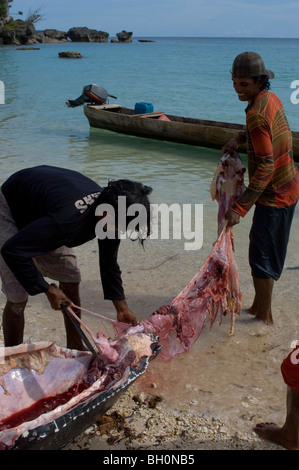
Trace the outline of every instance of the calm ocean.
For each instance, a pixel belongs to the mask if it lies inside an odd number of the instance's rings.
[[[153,187],[151,202],[203,204],[203,247],[196,251],[186,251],[183,246],[184,240],[146,240],[145,251],[130,240],[121,241],[120,262],[128,303],[139,320],[144,319],[162,305],[169,303],[193,277],[205,261],[217,236],[217,203],[210,198],[210,184],[217,166],[220,151],[133,137],[90,128],[81,108],[71,109],[65,106],[65,100],[79,97],[83,86],[93,83],[101,85],[118,98],[117,102],[131,108],[139,101],[152,102],[156,111],[207,119],[245,123],[244,103],[240,103],[233,89],[230,73],[233,60],[238,53],[251,50],[262,54],[267,68],[273,70],[276,76],[272,83],[272,89],[282,100],[292,129],[299,131],[299,105],[291,104],[291,83],[299,78],[299,39],[156,38],[154,43],[139,43],[135,37],[132,44],[91,44],[87,43],[41,44],[39,50],[18,51],[15,47],[0,46],[0,79],[5,85],[5,104],[0,105],[1,138],[0,143],[0,184],[12,173],[23,168],[40,164],[58,165],[80,171],[105,186],[108,179],[127,178],[135,179]],[[241,430],[250,433],[255,419],[283,422],[285,390],[278,368],[292,340],[298,340],[299,205],[297,206],[290,239],[284,274],[275,291],[274,300],[276,329],[255,330],[246,316],[236,320],[236,337],[229,337],[229,318],[224,319],[223,328],[205,329],[190,354],[182,354],[166,365],[153,360],[145,384],[156,384],[156,393],[164,397],[166,409],[186,410],[193,414],[212,413],[234,426],[234,437]],[[26,341],[52,340],[64,346],[64,329],[59,312],[52,312],[44,296],[31,297],[26,313]],[[102,299],[96,250],[93,241],[78,249],[82,277],[81,292],[83,307],[104,314],[115,316],[113,307]],[[246,309],[254,296],[248,261],[248,236],[253,210],[234,229],[236,260],[239,268],[243,303]],[[58,53],[65,50],[77,50],[84,56],[81,60],[59,59]],[[5,296],[0,292],[0,316]],[[98,331],[98,325],[94,325],[91,330]],[[148,394],[154,390],[148,385]]]
[[[103,184],[112,178],[127,177],[140,180],[154,188],[152,201],[202,203],[207,207],[204,220],[208,223],[210,217],[215,221],[216,205],[210,201],[209,187],[219,156],[219,151],[125,136],[106,131],[91,129],[83,113],[83,107],[72,109],[65,106],[65,100],[79,97],[83,86],[92,83],[102,85],[111,94],[118,97],[117,102],[132,108],[139,100],[153,103],[154,109],[170,113],[206,119],[245,123],[244,103],[240,103],[233,89],[230,73],[233,60],[238,53],[248,50],[256,51],[263,56],[267,68],[272,69],[276,76],[272,83],[272,89],[282,99],[292,130],[299,130],[299,105],[291,104],[291,83],[299,78],[299,66],[298,61],[299,39],[185,38],[153,38],[155,42],[142,44],[135,38],[132,44],[67,43],[63,44],[41,44],[39,50],[18,51],[14,46],[0,46],[0,80],[5,84],[5,104],[0,105],[1,138],[0,157],[0,183],[12,173],[22,168],[39,164],[52,164],[79,170]],[[81,60],[60,59],[58,53],[65,50],[77,50],[84,56]]]

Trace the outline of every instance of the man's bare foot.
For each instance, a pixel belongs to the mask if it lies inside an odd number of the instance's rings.
[[[265,315],[261,315],[257,314],[255,316],[255,320],[260,321],[267,325],[273,325],[274,322],[273,321],[272,314]]]
[[[256,295],[255,295],[252,305],[247,309],[245,309],[245,312],[253,316],[255,316],[256,315],[258,311],[257,304],[257,300]]]
[[[253,316],[255,316],[257,312],[256,311],[254,307],[254,306],[249,307],[251,308],[245,309],[244,310],[245,312]]]
[[[255,318],[252,319],[255,320],[262,322],[267,325],[273,325],[274,323],[272,318],[272,314],[266,315],[267,316],[261,315],[258,314],[258,313],[253,306],[251,308],[241,310]]]
[[[253,429],[261,438],[268,440],[280,445],[289,450],[299,450],[299,441],[295,442],[293,439],[289,439],[284,429],[273,423],[260,423],[256,425]]]

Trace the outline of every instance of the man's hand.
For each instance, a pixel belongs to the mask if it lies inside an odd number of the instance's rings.
[[[244,131],[240,131],[235,138],[234,138],[229,141],[222,147],[221,152],[221,157],[224,153],[229,152],[231,156],[235,157],[239,146],[240,145],[246,142],[246,134]]]
[[[135,316],[128,307],[126,300],[122,300],[118,301],[113,301],[113,303],[116,309],[117,313],[117,320],[120,322],[132,324],[134,326],[138,325],[137,324],[137,320]]]
[[[238,145],[238,143],[237,139],[233,138],[224,145],[221,150],[221,156],[225,154],[227,152],[234,158],[237,153]]]
[[[238,224],[240,221],[240,215],[232,209],[230,207],[225,214],[226,224],[227,227],[231,227],[234,225]]]
[[[73,304],[71,300],[64,294],[64,292],[53,284],[51,284],[48,291],[46,292],[45,293],[48,298],[49,301],[51,306],[54,310],[60,310],[62,302],[66,302],[69,307]]]

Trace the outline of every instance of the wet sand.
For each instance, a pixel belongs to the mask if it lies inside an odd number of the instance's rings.
[[[273,298],[274,326],[268,326],[256,321],[244,311],[252,303],[253,289],[247,259],[248,235],[250,221],[249,216],[235,231],[236,258],[240,273],[243,310],[236,320],[234,337],[229,335],[230,319],[224,317],[222,325],[215,323],[212,329],[206,324],[201,335],[190,352],[176,357],[168,364],[158,357],[151,362],[145,374],[136,381],[108,413],[118,412],[124,419],[121,426],[116,427],[107,434],[100,433],[105,428],[95,425],[67,445],[64,449],[103,449],[112,451],[119,449],[191,449],[283,449],[281,447],[261,439],[251,430],[256,423],[268,421],[283,425],[286,411],[286,388],[280,372],[280,364],[291,348],[291,342],[298,340],[298,318],[299,291],[298,222],[294,222],[285,268],[281,279],[275,284]],[[148,241],[145,252],[135,243],[128,240],[122,241],[119,260],[123,275],[124,285],[129,305],[139,320],[145,318],[162,305],[172,300],[190,280],[207,257],[213,241],[211,237],[200,251],[184,251],[175,243],[167,241],[158,244],[152,240]],[[44,295],[30,298],[26,312],[26,341],[55,340],[59,346],[65,346],[64,328],[61,313],[51,310]],[[77,249],[83,279],[81,287],[82,306],[108,316],[116,317],[111,302],[102,300],[102,291],[98,271],[96,241]],[[99,327],[97,319],[84,314],[83,318],[95,332]],[[161,397],[155,408],[151,408],[147,400],[148,396]],[[4,305],[4,297],[1,293],[0,306]]]

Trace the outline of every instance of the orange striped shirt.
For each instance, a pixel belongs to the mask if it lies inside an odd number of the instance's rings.
[[[235,203],[233,209],[244,217],[255,203],[260,203],[267,206],[278,207],[290,206],[297,202],[299,195],[299,173],[294,163],[292,145],[292,136],[282,103],[275,94],[263,89],[255,98],[253,104],[246,109],[249,184],[245,191]]]

